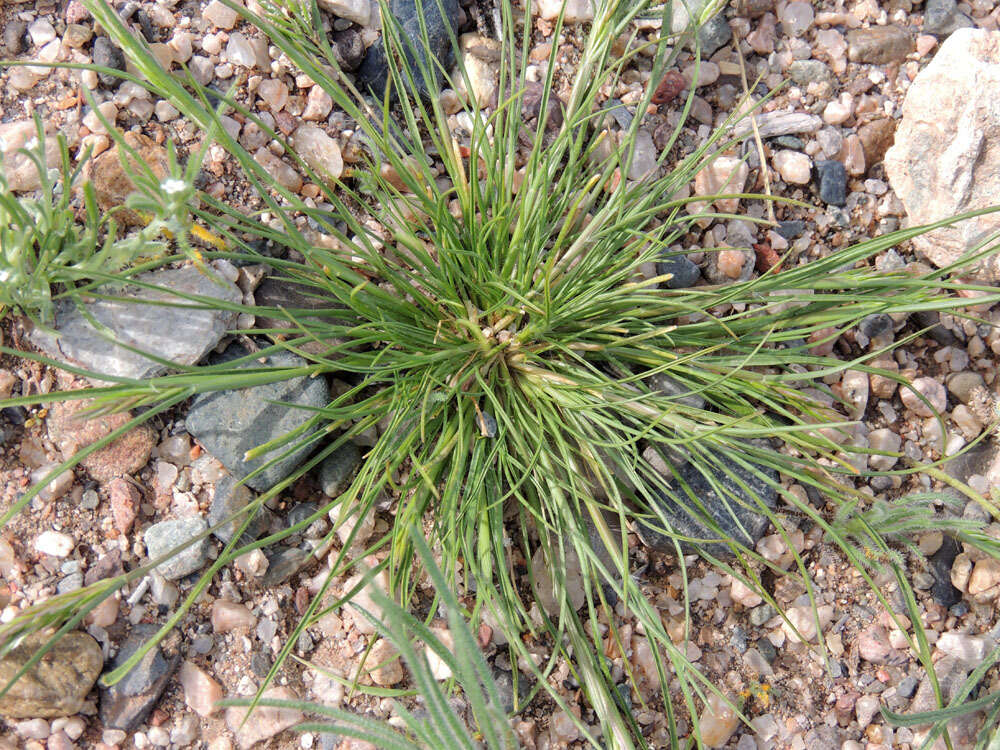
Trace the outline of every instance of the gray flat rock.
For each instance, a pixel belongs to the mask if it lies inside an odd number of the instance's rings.
[[[151,560],[166,554],[208,530],[208,524],[205,519],[199,516],[164,521],[150,526],[144,534],[144,542]],[[200,569],[207,562],[208,540],[203,538],[157,566],[156,571],[169,580],[177,579]]]
[[[244,459],[247,451],[285,434],[307,422],[314,415],[310,409],[326,406],[329,400],[328,386],[323,378],[299,377],[284,381],[237,390],[203,394],[194,399],[186,421],[187,430],[238,479],[243,477],[283,452],[283,448],[250,461]],[[252,490],[265,491],[289,475],[309,452],[310,448],[306,447],[272,465],[246,483]],[[295,367],[304,365],[306,360],[287,352],[278,352],[266,358],[265,364],[249,363],[243,367]],[[226,357],[243,356],[238,347],[229,347]],[[305,408],[294,408],[284,404],[294,404]]]
[[[105,726],[124,730],[130,732],[137,728],[150,714],[161,696],[172,674],[180,663],[180,654],[175,654],[170,660],[166,659],[158,647],[153,647],[117,684],[100,690],[100,718]],[[112,671],[122,665],[158,631],[158,625],[140,624],[135,627],[120,649],[108,671]]]
[[[673,488],[686,507],[682,507],[665,494],[657,492],[656,502],[674,533],[694,539],[716,539],[730,537],[752,548],[767,530],[770,521],[757,504],[758,499],[771,509],[776,508],[777,492],[759,476],[734,464],[728,467],[751,492],[747,493],[733,478],[719,472],[712,478],[723,488],[725,497],[721,496],[695,467],[687,463],[677,471],[704,509],[699,508],[675,482]],[[646,545],[658,550],[672,553],[676,551],[671,537],[643,524],[638,531]],[[732,552],[727,544],[716,541],[699,544],[683,541],[679,544],[684,554],[697,552],[699,547],[706,552],[721,558],[732,557]],[[757,468],[773,481],[777,481],[777,472],[764,467]],[[705,522],[709,517],[721,530],[721,535],[710,528]]]
[[[122,343],[156,355],[179,365],[191,365],[202,359],[234,324],[236,314],[225,310],[201,310],[148,303],[157,301],[175,304],[195,304],[176,296],[173,292],[214,298],[229,303],[239,303],[243,297],[237,287],[217,274],[210,276],[191,266],[159,270],[138,276],[138,280],[164,288],[160,291],[131,285],[122,291],[106,290],[110,294],[131,299],[95,299],[83,305],[86,315],[69,299],[56,302],[53,327],[59,336],[35,327],[28,336],[32,343],[53,358],[88,370],[111,376],[139,379],[154,377],[168,371],[166,366],[111,341],[101,335],[88,320],[88,315],[105,327]],[[105,382],[92,379],[97,385]]]

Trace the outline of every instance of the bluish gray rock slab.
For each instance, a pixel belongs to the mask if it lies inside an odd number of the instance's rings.
[[[296,377],[289,380],[242,389],[202,394],[194,399],[186,420],[187,430],[237,478],[242,478],[285,451],[285,446],[248,462],[244,457],[246,452],[300,427],[314,415],[313,409],[325,406],[329,401],[328,386],[323,378]],[[245,483],[254,490],[264,491],[288,476],[312,449],[307,446],[272,465]],[[266,358],[263,364],[255,361],[238,366],[242,368],[263,367],[298,367],[306,364],[305,360],[289,352],[278,352]],[[226,354],[227,359],[244,355],[238,347],[230,347]],[[286,404],[295,404],[298,409]]]
[[[151,560],[158,558],[203,533],[207,530],[208,525],[204,518],[196,516],[186,518],[164,521],[149,527],[143,535],[148,555]],[[207,561],[208,547],[207,539],[201,539],[156,567],[156,571],[166,579],[173,580],[199,570]]]
[[[700,510],[675,481],[671,488],[683,502],[685,508],[662,492],[655,490],[656,502],[674,533],[697,540],[706,539],[733,538],[751,549],[767,530],[770,522],[757,503],[758,498],[767,508],[775,509],[777,501],[777,493],[762,477],[734,464],[726,466],[749,489],[749,493],[732,478],[720,471],[714,473],[713,479],[724,491],[725,497],[720,496],[701,472],[687,462],[678,469],[678,473],[704,508]],[[672,537],[643,524],[638,531],[647,545],[657,550],[672,553],[676,551]],[[680,545],[683,554],[697,553],[699,547],[706,552],[720,558],[733,556],[730,547],[723,542],[712,541],[699,544],[681,540]],[[777,481],[776,470],[758,466],[757,470],[773,481]],[[716,523],[722,533],[715,532],[706,523],[707,517]]]
[[[89,316],[108,329],[118,341],[179,365],[192,365],[212,350],[235,321],[236,313],[224,310],[201,310],[149,303],[196,304],[176,296],[173,292],[212,298],[233,304],[241,302],[242,296],[237,287],[216,273],[204,274],[192,265],[180,268],[159,270],[138,276],[139,281],[164,288],[157,290],[131,285],[122,290],[106,289],[105,293],[130,299],[95,299],[84,304],[82,312],[71,300],[59,300],[55,305],[53,328],[59,336],[35,327],[29,335],[30,341],[52,358],[104,375],[136,379],[155,377],[167,371],[166,366],[105,338],[90,322]],[[91,379],[99,386],[105,381]]]
[[[163,692],[171,676],[180,662],[180,654],[175,654],[170,660],[166,659],[158,647],[153,647],[116,685],[101,688],[99,717],[105,726],[130,732],[134,730],[149,716]],[[122,665],[159,630],[157,625],[141,624],[134,627],[132,633],[122,645],[108,671],[113,671]]]

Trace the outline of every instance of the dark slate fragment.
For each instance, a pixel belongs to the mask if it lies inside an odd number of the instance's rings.
[[[694,286],[701,277],[701,269],[685,255],[671,254],[664,254],[656,264],[656,271],[658,275],[672,274],[673,278],[663,284],[667,289],[682,289]]]
[[[238,512],[254,499],[254,494],[247,486],[237,484],[237,479],[228,473],[216,484],[208,516],[209,525],[214,526],[230,516]],[[269,529],[273,516],[272,512],[263,506],[254,516],[243,533],[239,543],[245,545],[261,537]],[[232,538],[245,517],[245,513],[237,519],[228,523],[211,533],[223,543],[228,543]]]
[[[93,43],[92,56],[94,65],[121,71],[125,71],[126,67],[125,57],[121,49],[115,45],[106,36],[98,36]],[[121,80],[118,76],[104,72],[97,74],[101,84],[108,87],[115,87]]]
[[[261,585],[265,587],[273,587],[285,582],[306,564],[310,556],[310,552],[306,549],[294,547],[284,547],[273,551],[269,550],[265,551],[268,561],[268,568],[261,580]]]
[[[320,485],[323,491],[328,497],[335,498],[347,489],[355,473],[361,462],[361,452],[353,442],[348,441],[339,447],[325,459],[320,466],[319,473]]]
[[[724,499],[717,494],[708,481],[691,463],[685,463],[677,471],[704,510],[699,509],[675,481],[672,488],[687,507],[682,507],[665,494],[655,490],[656,501],[674,533],[696,539],[715,539],[720,537],[705,524],[706,514],[718,525],[724,535],[752,548],[765,533],[770,523],[769,518],[757,507],[757,501],[730,477],[718,471],[712,479],[743,502],[738,503],[728,496]],[[727,466],[754,495],[769,508],[776,508],[777,492],[759,476],[737,465]],[[648,546],[657,550],[671,553],[675,552],[674,539],[644,525],[639,528],[640,535]],[[699,545],[704,552],[721,558],[733,556],[727,543],[713,541],[698,545],[682,541],[679,546],[684,554],[698,552]],[[756,468],[772,481],[777,481],[777,471],[763,466]]]
[[[932,555],[928,559],[929,570],[934,581],[930,589],[931,596],[935,602],[944,607],[948,608],[961,601],[962,594],[951,582],[951,569],[954,561],[960,550],[959,543],[952,537],[945,534],[940,548]]]
[[[283,447],[250,461],[245,460],[245,453],[253,448],[266,443],[299,427],[312,418],[314,408],[324,407],[330,399],[325,379],[302,377],[236,390],[202,394],[194,399],[186,420],[186,429],[237,478],[242,478],[288,449]],[[309,446],[304,446],[249,480],[246,484],[255,490],[265,491],[289,475],[311,450]],[[282,351],[269,355],[263,365],[256,360],[240,365],[241,370],[256,367],[297,367],[305,365],[305,360],[291,353]],[[241,347],[231,347],[220,360],[229,360],[246,354]]]
[[[427,50],[447,70],[451,68],[454,56],[450,33],[456,33],[458,25],[459,9],[457,0],[441,0],[440,7],[437,0],[389,0],[389,13],[399,26],[401,49],[406,61],[406,67],[411,73],[419,94],[422,98],[428,98],[433,87],[424,79],[418,59],[424,60]],[[381,98],[387,86],[389,75],[384,39],[380,39],[371,46],[357,71],[357,81],[359,88],[368,90],[375,96]],[[437,62],[427,60],[426,67],[437,77]],[[420,22],[421,14],[424,20],[428,43],[425,48]]]
[[[787,240],[795,239],[803,234],[806,230],[806,222],[799,220],[786,220],[778,223],[778,227],[775,230],[780,236]]]
[[[841,162],[834,160],[818,160],[816,164],[817,181],[821,200],[830,205],[839,206],[845,205],[847,193],[847,176],[845,167]]]
[[[100,691],[100,719],[105,726],[131,732],[144,722],[154,708],[181,659],[179,652],[167,661],[158,647],[154,647],[142,658],[122,680],[110,687],[102,687]],[[121,666],[142,646],[153,637],[159,628],[154,624],[139,624],[134,627],[131,634],[121,646],[107,673],[111,672]]]
[[[724,14],[719,12],[698,29],[698,40],[701,46],[701,54],[703,58],[707,59],[732,39],[732,31]]]

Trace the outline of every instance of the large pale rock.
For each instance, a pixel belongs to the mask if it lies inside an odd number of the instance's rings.
[[[100,645],[91,636],[81,632],[70,632],[59,639],[40,661],[27,671],[0,700],[0,716],[8,719],[67,716],[77,713],[83,706],[84,700],[103,668],[103,655]],[[38,632],[27,637],[0,660],[0,685],[6,686],[36,651],[48,641],[52,633]]]
[[[235,734],[239,748],[245,750],[276,735],[304,719],[304,715],[295,708],[258,707],[247,717],[249,709],[244,707],[231,707],[226,710],[225,719],[230,729]],[[276,687],[264,691],[263,697],[267,699],[295,701],[299,697],[288,687]]]
[[[21,149],[29,147],[37,136],[36,126],[34,120],[20,120],[0,124],[0,167],[9,190],[16,192],[24,192],[36,190],[41,184],[37,166]],[[45,156],[47,168],[56,168],[60,162],[58,142],[53,134],[45,139]]]
[[[996,105],[1000,82],[1000,32],[959,28],[944,43],[932,61],[916,78],[903,103],[903,117],[895,135],[895,143],[885,155],[885,168],[892,185],[904,205],[912,224],[923,224],[947,218],[961,212],[988,207],[1000,203],[1000,109]],[[988,214],[919,236],[912,242],[935,265],[948,266],[1000,228],[1000,214]],[[1000,254],[994,253],[978,262],[972,275],[981,281],[1000,282]]]
[[[227,303],[238,303],[243,298],[237,287],[217,273],[203,272],[193,266],[160,270],[138,276],[138,280],[162,288],[131,287],[124,290],[107,290],[120,299],[96,299],[83,305],[83,312],[70,299],[56,302],[54,328],[58,336],[37,328],[29,334],[30,341],[44,352],[54,358],[103,375],[139,379],[154,377],[166,371],[167,366],[108,340],[91,325],[88,315],[105,327],[122,343],[181,365],[194,364],[212,349],[235,321],[236,313],[225,310],[200,310],[171,305],[195,305],[174,293],[214,298]],[[166,302],[170,305],[156,305],[149,302]]]

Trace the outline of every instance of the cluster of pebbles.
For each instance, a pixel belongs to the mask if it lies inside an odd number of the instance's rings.
[[[996,32],[1000,11],[987,1],[736,0],[699,33],[702,62],[686,53],[664,81],[651,81],[643,57],[607,96],[617,128],[626,126],[649,86],[661,87],[640,129],[629,179],[649,177],[688,91],[696,93],[679,148],[691,152],[734,113],[770,93],[742,150],[723,155],[688,187],[690,194],[768,190],[811,206],[777,205],[774,228],[736,219],[695,226],[670,262],[676,284],[725,283],[759,274],[774,254],[804,261],[903,226],[916,205],[887,167],[910,88],[949,36]],[[370,750],[371,743],[286,730],[303,717],[296,711],[263,709],[242,724],[243,710],[214,706],[219,697],[253,695],[325,575],[326,532],[357,547],[388,528],[385,507],[363,519],[316,513],[343,488],[361,457],[356,446],[335,455],[320,472],[268,504],[252,524],[256,536],[318,516],[285,546],[248,555],[219,572],[177,628],[116,687],[90,689],[101,672],[125,661],[165,620],[234,531],[225,529],[130,583],[87,616],[85,644],[63,644],[51,653],[49,694],[10,694],[0,700],[0,749],[310,747]],[[713,682],[742,703],[748,726],[714,696],[699,717],[702,736],[709,747],[871,750],[917,747],[926,728],[891,728],[878,711],[914,712],[936,708],[931,682],[911,647],[912,628],[893,577],[875,576],[888,608],[817,528],[787,512],[785,529],[769,529],[756,545],[761,555],[788,570],[799,552],[812,579],[817,619],[805,588],[793,575],[764,581],[788,620],[745,585],[693,559],[688,560],[690,612],[686,623],[681,574],[672,560],[630,538],[643,585],[676,641]],[[279,428],[248,417],[237,430],[221,429],[249,407],[242,399],[202,399],[94,454],[80,470],[62,474],[0,533],[0,621],[7,622],[24,608],[145,564],[247,503],[253,489],[233,486],[241,453]],[[852,445],[892,455],[844,454],[860,470],[886,471],[955,454],[983,433],[994,418],[1000,310],[976,308],[978,322],[948,315],[874,316],[824,349],[851,358],[917,330],[925,333],[871,364],[900,374],[914,389],[857,370],[831,377],[828,384],[857,423]],[[166,68],[186,67],[199,83],[225,91],[236,80],[238,99],[290,142],[319,178],[335,180],[360,159],[363,147],[351,123],[327,95],[227,6],[216,0],[142,0],[117,7]],[[93,149],[92,179],[104,207],[119,205],[129,190],[105,122],[126,131],[147,164],[163,167],[166,140],[190,154],[204,136],[169,103],[111,75],[28,65],[0,72],[0,148],[10,189],[27,193],[37,188],[37,172],[14,152],[32,138],[31,114],[41,114],[49,131],[65,135],[74,154]],[[1000,563],[940,532],[927,532],[904,560],[946,699],[1000,642],[996,612]],[[374,630],[367,619],[348,609],[328,614],[300,637],[294,651],[317,667],[286,662],[268,696],[307,699],[391,720],[392,701],[346,691],[332,675],[352,676]],[[82,422],[62,405],[41,414],[8,407],[0,419],[0,510],[69,455],[124,423],[116,417]],[[124,71],[128,64],[77,0],[59,5],[6,3],[0,10],[5,57],[36,63],[90,62]],[[667,746],[666,716],[655,708],[665,690],[679,707],[676,682],[661,686],[648,641],[619,606],[623,650],[608,642],[610,668],[651,747]],[[592,9],[588,0],[568,0],[563,35],[552,35],[560,2],[538,1],[528,81],[544,81],[551,45],[558,45],[557,92],[565,92]],[[494,42],[476,30],[480,8],[454,6],[473,91],[443,94],[459,141],[472,129],[458,97],[470,96],[488,107],[496,96]],[[360,75],[379,36],[378,5],[370,0],[321,0],[341,66]],[[323,209],[321,190],[258,125],[232,112],[222,123],[280,185]],[[514,717],[524,747],[553,749],[578,746],[574,722],[541,699]],[[194,363],[213,350],[233,320],[200,321],[206,340],[190,337],[180,323],[124,332]],[[252,211],[262,205],[221,149],[211,147],[203,171],[205,192]],[[0,398],[82,385],[23,360],[0,361]],[[981,494],[1000,482],[1000,457],[987,440],[945,468]],[[942,488],[928,476],[885,475],[858,484],[878,501]],[[282,299],[253,269],[219,266],[233,299]],[[388,643],[378,642],[364,681],[382,687],[405,686],[406,673]],[[512,670],[499,630],[485,624],[483,645],[507,701],[514,703]],[[927,269],[927,253],[906,245],[879,255],[875,267],[884,272]],[[565,663],[550,676],[578,717],[601,733]],[[951,721],[953,746],[970,748],[983,715]],[[715,206],[757,220],[770,216],[764,201],[728,201]],[[959,512],[997,538],[1000,527],[972,501]],[[81,352],[33,335],[33,345],[76,364]],[[298,397],[319,405],[342,384],[332,382]],[[358,578],[338,578],[330,596],[352,589]],[[639,27],[639,42],[661,32],[652,20]],[[996,691],[997,674],[991,669],[980,690]],[[92,92],[103,121],[88,106],[82,90]],[[259,392],[259,404],[292,395]],[[802,486],[790,490],[819,505]]]

